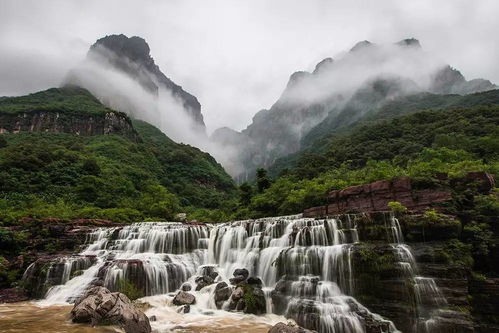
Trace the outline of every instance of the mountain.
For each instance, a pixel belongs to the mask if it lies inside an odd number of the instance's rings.
[[[32,217],[85,218],[107,218],[118,222],[135,221],[145,218],[169,218],[182,207],[192,206],[206,208],[218,207],[221,201],[231,198],[235,190],[234,183],[212,156],[188,145],[175,143],[155,127],[143,121],[130,119],[126,114],[112,110],[106,107],[87,91],[81,88],[68,87],[48,90],[25,96],[0,99],[0,204],[10,208],[0,213],[0,220],[7,221],[25,216]]]
[[[269,169],[270,175],[275,177],[285,171],[288,172],[307,164],[313,159],[316,167],[320,162],[322,170],[327,167],[324,156],[329,149],[338,143],[337,138],[359,131],[367,126],[379,124],[393,119],[399,117],[422,111],[439,111],[458,110],[480,106],[495,106],[499,105],[499,90],[494,90],[466,95],[449,94],[445,95],[434,94],[426,92],[397,98],[391,101],[388,101],[380,107],[367,112],[362,118],[352,123],[345,124],[341,122],[342,117],[335,118],[330,122],[324,121],[307,134],[302,140],[302,149],[295,153],[279,158]],[[311,167],[309,175],[317,174]]]
[[[175,83],[163,73],[150,54],[150,47],[144,39],[136,36],[130,37],[122,35],[110,35],[97,40],[90,48],[85,61],[69,72],[63,84],[77,85],[87,89],[106,105],[113,108],[127,113],[135,118],[142,119],[155,124],[165,124],[167,131],[173,134],[185,131],[193,132],[202,136],[206,136],[206,130],[200,104],[197,98]],[[186,137],[176,137],[177,140],[186,141]]]
[[[244,173],[238,178],[244,179],[247,174],[252,175],[257,167],[270,167],[279,158],[300,151],[304,146],[339,127],[347,126],[360,120],[367,114],[371,116],[387,103],[401,97],[425,93],[438,94],[465,94],[496,89],[495,85],[488,81],[481,79],[467,81],[460,72],[436,60],[425,52],[417,39],[406,39],[391,45],[380,45],[365,41],[359,42],[349,51],[335,60],[327,58],[318,63],[313,72],[300,71],[292,74],[287,85],[279,99],[269,110],[263,110],[258,112],[249,126],[238,134],[230,133],[231,138],[239,136],[237,140],[226,137],[227,131],[215,131],[211,140],[239,152],[239,162]]]

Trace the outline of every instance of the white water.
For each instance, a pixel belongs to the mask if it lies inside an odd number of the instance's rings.
[[[369,318],[385,323],[391,333],[396,331],[393,324],[372,313],[350,296],[354,290],[351,255],[353,246],[358,240],[357,228],[349,218],[343,222],[336,219],[316,220],[299,216],[288,216],[210,225],[185,225],[178,223],[138,223],[120,228],[101,228],[88,235],[86,248],[78,255],[83,258],[94,258],[94,264],[78,276],[71,278],[75,260],[66,262],[62,280],[64,284],[50,288],[42,304],[58,304],[74,300],[96,279],[102,280],[105,286],[117,291],[119,281],[126,280],[135,283],[154,307],[147,314],[158,316],[158,322],[152,322],[155,327],[170,327],[174,322],[176,308],[170,303],[174,293],[185,281],[195,287],[195,279],[201,272],[203,265],[215,266],[219,275],[215,281],[228,281],[235,269],[247,268],[251,275],[261,277],[267,305],[267,315],[254,318],[272,323],[284,318],[271,313],[277,312],[302,324],[316,317],[319,332],[334,333],[364,333],[362,312]],[[418,302],[431,298],[437,303],[445,301],[439,293],[434,280],[418,276],[416,263],[409,247],[404,245],[400,225],[394,217],[389,228],[393,242],[393,246],[408,277],[414,281]],[[196,297],[196,304],[191,307],[191,313],[182,315],[186,321],[219,320],[228,316],[249,316],[216,309],[213,295],[216,283],[197,291],[191,291]],[[271,293],[279,285],[288,286],[281,296],[285,304],[281,309],[272,301]],[[165,313],[170,313],[169,319],[165,319]]]
[[[443,296],[434,279],[430,277],[419,276],[417,264],[411,249],[407,244],[403,244],[403,237],[399,220],[392,215],[390,215],[392,236],[395,241],[394,247],[399,258],[399,263],[403,268],[407,278],[413,283],[414,287],[415,300],[418,313],[415,331],[422,333],[429,333],[434,331],[435,327],[438,327],[438,319],[433,316],[433,310],[438,310],[438,308],[447,304],[445,297]]]

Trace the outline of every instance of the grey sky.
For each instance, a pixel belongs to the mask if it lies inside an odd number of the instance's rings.
[[[499,1],[436,0],[418,1],[388,0],[365,1],[301,0],[234,0],[102,1],[39,0],[35,1],[0,0],[0,95],[13,95],[22,94],[58,85],[67,71],[83,58],[89,46],[98,38],[108,34],[122,33],[144,37],[150,45],[152,55],[162,70],[171,78],[200,100],[209,132],[221,126],[228,126],[237,129],[245,128],[258,110],[270,107],[280,95],[291,73],[298,70],[312,70],[317,62],[328,56],[333,56],[349,48],[358,41],[367,39],[373,42],[388,43],[408,37],[419,38],[424,49],[460,70],[468,79],[483,77],[499,84],[499,19]]]

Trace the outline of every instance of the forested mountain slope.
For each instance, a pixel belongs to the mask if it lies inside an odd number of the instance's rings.
[[[325,154],[331,146],[337,144],[335,140],[338,136],[344,134],[354,131],[359,131],[359,127],[388,121],[396,117],[406,115],[420,111],[429,110],[440,110],[461,109],[468,108],[480,105],[499,105],[499,90],[492,90],[490,91],[466,95],[443,95],[427,93],[422,93],[398,98],[386,103],[382,107],[372,110],[355,122],[349,123],[341,120],[348,117],[347,113],[337,117],[328,122],[327,119],[309,132],[302,142],[303,149],[294,154],[278,159],[274,165],[269,169],[269,173],[274,177],[281,173],[284,169],[292,169],[297,165],[304,163],[302,160],[310,160],[310,156]]]
[[[1,222],[10,223],[21,217],[53,217],[66,219],[77,218],[105,218],[117,221],[135,221],[145,218],[171,218],[180,211],[180,206],[217,207],[222,200],[228,199],[235,188],[231,179],[217,162],[208,154],[188,145],[175,143],[153,126],[141,121],[132,121],[124,114],[106,108],[84,89],[76,88],[59,88],[21,97],[3,98],[0,102],[0,161]]]

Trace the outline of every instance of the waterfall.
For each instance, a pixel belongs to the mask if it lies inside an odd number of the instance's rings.
[[[394,247],[400,261],[399,263],[403,268],[407,279],[409,280],[414,292],[415,301],[417,313],[415,332],[422,333],[430,333],[435,331],[435,327],[438,328],[438,319],[434,315],[434,310],[438,310],[439,308],[447,303],[445,299],[433,278],[420,276],[419,275],[417,264],[411,249],[407,244],[403,244],[403,238],[400,223],[393,213],[390,216],[392,236],[395,242]]]
[[[78,297],[97,280],[112,291],[120,290],[120,282],[127,281],[134,285],[142,296],[171,295],[185,283],[196,284],[196,279],[206,269],[215,268],[218,274],[214,282],[229,281],[235,269],[246,268],[250,275],[261,278],[267,313],[275,313],[295,320],[299,325],[327,333],[364,333],[368,324],[376,323],[378,332],[398,332],[393,323],[370,311],[351,296],[355,289],[352,265],[353,250],[359,241],[355,219],[348,215],[337,218],[315,219],[294,215],[214,224],[195,225],[170,222],[145,222],[119,227],[96,229],[87,235],[85,248],[76,256],[58,259],[58,263],[63,266],[60,282],[49,289],[43,302],[47,304],[70,302]],[[407,276],[413,282],[417,304],[427,303],[428,298],[434,299],[437,305],[445,301],[432,279],[419,276],[416,263],[410,248],[404,244],[400,224],[393,216],[389,230],[393,247]],[[215,283],[198,290],[189,291],[196,296],[196,303],[191,311],[202,313],[213,313],[219,311],[214,301]],[[431,327],[432,320],[425,323]],[[228,300],[222,308],[227,308]]]

